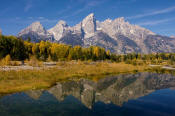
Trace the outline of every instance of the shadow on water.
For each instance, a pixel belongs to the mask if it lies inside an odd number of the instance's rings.
[[[32,90],[24,92],[7,95],[0,95],[0,116],[117,116],[132,116],[130,115],[139,116],[175,116],[175,90],[172,89],[175,87],[175,79],[174,75],[166,74],[148,73],[144,72],[146,73],[128,74],[115,76],[102,79],[96,82],[90,80],[82,79],[79,81],[70,81],[57,83],[57,85],[49,89],[45,90]]]

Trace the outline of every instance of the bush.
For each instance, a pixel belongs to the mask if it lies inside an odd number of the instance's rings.
[[[5,58],[0,61],[0,65],[2,66],[6,66],[11,65],[11,59],[10,55],[7,55]]]
[[[137,61],[136,60],[132,60],[132,63],[131,64],[135,66],[137,65]]]
[[[127,64],[131,64],[132,63],[131,60],[126,60],[125,63]]]
[[[10,55],[7,55],[5,58],[5,63],[6,65],[10,65],[11,63],[11,59]]]
[[[37,67],[42,65],[43,64],[39,61],[37,59],[35,56],[31,56],[30,59],[31,60],[27,63],[30,67],[31,66]]]
[[[9,65],[14,66],[19,66],[23,63],[20,63],[20,61],[11,61],[11,64]]]

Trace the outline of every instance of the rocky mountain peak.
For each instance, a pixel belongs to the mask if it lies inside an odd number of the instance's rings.
[[[84,18],[82,22],[82,26],[85,27],[87,24],[92,23],[92,24],[96,23],[96,21],[95,17],[93,13],[90,14],[86,17]]]
[[[53,35],[56,41],[59,41],[63,35],[64,33],[68,28],[68,26],[66,22],[62,20],[60,20],[56,25],[56,26],[48,30],[49,33]]]
[[[40,26],[42,24],[38,21],[34,22],[30,25],[35,26]]]
[[[25,29],[20,32],[22,33],[34,32],[41,33],[46,33],[46,30],[45,29],[39,21],[33,23]]]
[[[31,25],[24,29],[20,32],[19,31],[18,37],[21,37],[25,40],[29,38],[30,38],[32,42],[37,42],[41,40],[50,40],[51,42],[52,38],[53,40],[52,35],[50,35],[47,31],[46,29],[45,31],[45,29],[40,22],[37,21],[37,22],[32,23]]]
[[[40,22],[38,21],[33,23],[28,27],[30,27],[35,29],[39,28],[44,29],[44,28]]]
[[[91,19],[95,18],[94,13],[90,13],[88,16],[87,15],[85,19]]]
[[[82,25],[82,29],[83,29],[85,34],[85,38],[89,38],[89,37],[93,36],[96,30],[96,20],[93,13],[89,14],[84,20],[83,18]]]
[[[116,22],[121,23],[125,22],[125,21],[124,17],[119,17],[121,18],[117,18],[113,21]]]
[[[108,19],[105,20],[104,23],[106,22],[107,23],[111,23],[112,21],[112,20],[108,18]]]
[[[102,22],[98,21],[95,17],[93,13],[91,13],[86,17],[78,24],[72,27],[68,26],[66,22],[62,20],[58,22],[55,26],[47,31],[43,27],[40,22],[35,22],[25,29],[24,29],[19,33],[18,37],[23,37],[21,38],[26,39],[30,37],[33,42],[38,42],[41,40],[50,40],[56,42],[62,43],[69,44],[73,46],[76,45],[80,45],[84,47],[95,46],[99,46],[116,53],[122,54],[136,52],[146,53],[159,52],[175,52],[175,41],[174,37],[167,37],[158,35],[147,29],[136,25],[131,24],[122,17],[114,19],[115,20],[108,19]]]
[[[61,21],[57,21],[59,22],[55,25],[60,26],[67,27],[68,26],[66,22],[62,20],[59,20]]]

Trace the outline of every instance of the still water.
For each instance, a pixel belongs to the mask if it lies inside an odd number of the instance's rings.
[[[0,95],[0,116],[175,116],[175,77],[169,74],[143,73],[136,74],[128,74],[110,77],[105,78],[100,80],[96,82],[90,80],[82,79],[79,81],[73,81],[61,82],[49,89],[45,90],[32,90],[24,92],[7,95]]]

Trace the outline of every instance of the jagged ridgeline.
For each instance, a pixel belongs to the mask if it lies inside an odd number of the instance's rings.
[[[100,60],[109,60],[117,62],[125,62],[129,64],[133,62],[135,66],[136,60],[151,61],[159,62],[166,61],[170,62],[171,64],[175,62],[175,53],[167,53],[141,54],[137,53],[123,54],[115,54],[110,52],[110,51],[98,46],[82,47],[78,45],[74,46],[58,43],[54,43],[47,41],[42,41],[38,43],[33,43],[29,41],[30,39],[28,41],[24,41],[23,39],[12,36],[6,36],[0,35],[0,60],[8,56],[10,56],[12,60],[23,60],[27,59],[36,58],[39,60],[46,61],[61,61],[80,60],[84,61],[89,60],[95,61]]]
[[[18,35],[18,37],[22,37],[25,41],[26,40],[30,37],[32,42],[37,42],[43,40],[48,40],[52,42],[57,42],[72,45],[72,46],[79,45],[83,47],[95,46],[99,46],[111,51],[111,52],[120,54],[131,53],[135,52],[136,53],[160,53],[158,52],[174,53],[175,51],[175,38],[173,37],[167,37],[159,35],[156,34],[149,30],[136,25],[133,25],[128,22],[123,18],[118,18],[114,20],[108,19],[102,22],[99,21],[95,18],[93,13],[89,15],[78,24],[72,27],[71,27],[64,21],[60,21],[52,28],[48,30],[45,29],[40,23],[41,22],[35,22],[25,29],[22,30]]]

